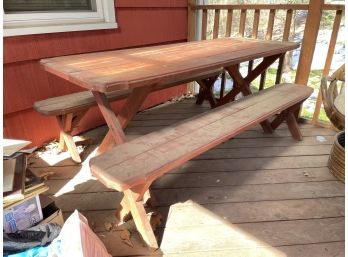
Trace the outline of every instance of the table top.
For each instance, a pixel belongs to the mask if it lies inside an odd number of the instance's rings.
[[[82,54],[43,59],[41,63],[44,69],[60,77],[87,89],[101,92],[105,92],[128,89],[144,86],[148,86],[160,83],[168,83],[179,76],[186,76],[193,73],[200,73],[219,68],[224,67],[259,58],[280,54],[298,48],[300,43],[271,41],[237,38],[224,38],[220,39],[215,39],[147,47]]]

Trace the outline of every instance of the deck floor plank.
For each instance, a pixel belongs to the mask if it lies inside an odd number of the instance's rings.
[[[113,256],[185,256],[189,257],[206,256],[230,256],[251,257],[277,256],[298,257],[321,256],[325,257],[344,256],[344,185],[332,176],[327,167],[327,162],[335,131],[306,124],[300,124],[305,139],[300,142],[294,141],[284,125],[272,135],[264,134],[258,125],[253,128],[224,143],[158,179],[152,187],[151,191],[155,197],[157,207],[148,210],[162,213],[163,221],[156,231],[161,243],[161,249],[155,252],[149,251],[144,245],[131,220],[121,226],[131,231],[133,247],[124,244],[116,231],[106,231],[104,223],[117,221],[113,214],[123,194],[107,189],[99,182],[88,177],[88,159],[81,166],[74,163],[62,153],[59,162],[53,165],[41,158],[29,159],[29,166],[36,174],[49,176],[46,183],[50,188],[47,194],[55,197],[56,203],[63,211],[64,217],[68,217],[76,208],[87,217],[90,225],[99,236]],[[198,106],[194,104],[194,99],[185,99],[184,101],[169,103],[139,113],[126,131],[128,140],[164,127],[208,110],[208,105]],[[104,126],[87,132],[82,135],[92,140],[83,151],[81,158],[85,159],[97,146],[108,129]]]

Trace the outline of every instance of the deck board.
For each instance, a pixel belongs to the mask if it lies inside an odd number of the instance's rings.
[[[283,125],[274,135],[265,135],[258,125],[219,146],[165,175],[155,182],[151,191],[156,198],[157,206],[154,210],[162,214],[163,222],[156,231],[161,243],[161,249],[155,252],[151,252],[145,248],[131,220],[121,227],[131,230],[133,247],[128,246],[122,242],[117,232],[105,230],[105,222],[115,222],[114,211],[123,195],[107,188],[97,181],[89,179],[87,160],[81,165],[74,164],[65,153],[60,154],[61,161],[52,166],[42,158],[33,158],[29,160],[29,165],[36,174],[48,174],[49,195],[66,192],[56,197],[56,203],[63,211],[65,218],[77,207],[88,219],[90,225],[99,236],[113,256],[185,256],[189,257],[204,256],[238,256],[245,257],[282,256],[293,257],[321,256],[325,257],[344,256],[344,185],[331,175],[326,166],[335,131],[302,123],[301,128],[305,138],[302,142],[293,141],[290,134]],[[170,103],[139,113],[126,131],[128,140],[169,125],[178,121],[208,110],[207,105],[199,106],[194,105],[194,99],[188,99],[175,103]],[[91,139],[82,154],[84,160],[93,151],[107,131],[106,126],[84,133],[84,137]]]

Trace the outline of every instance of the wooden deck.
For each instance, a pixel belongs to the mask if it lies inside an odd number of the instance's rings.
[[[95,180],[91,179],[88,167],[88,160],[106,132],[106,126],[87,132],[79,138],[84,148],[81,156],[85,161],[80,165],[74,164],[66,153],[55,154],[54,144],[49,145],[50,149],[29,160],[29,165],[35,173],[48,176],[49,195],[55,195],[57,205],[62,209],[66,218],[77,208],[88,218],[90,225],[99,236],[113,256],[186,256],[190,257],[203,256],[270,257],[274,256],[315,257],[344,256],[344,185],[332,176],[326,166],[335,131],[306,124],[301,124],[304,141],[297,142],[292,139],[285,126],[281,126],[273,135],[264,135],[260,127],[256,127],[223,144],[165,175],[155,182],[151,190],[156,199],[156,208],[150,209],[164,216],[161,224],[156,231],[161,247],[157,252],[151,252],[144,247],[131,221],[117,228],[109,229],[115,221],[114,212],[122,196],[120,193],[111,191]],[[132,138],[150,132],[205,111],[209,109],[208,105],[196,106],[192,98],[180,102],[166,104],[138,114],[126,130],[127,137]],[[120,236],[119,228],[130,229],[132,247],[123,242]]]

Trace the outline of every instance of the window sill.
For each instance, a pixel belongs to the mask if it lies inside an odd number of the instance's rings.
[[[4,27],[3,34],[4,37],[17,36],[33,34],[57,33],[61,32],[80,31],[96,30],[109,29],[114,29],[118,28],[118,26],[116,22],[104,22],[102,23],[92,23],[78,24],[58,25],[42,26],[42,25],[35,27],[18,27],[8,28]]]

